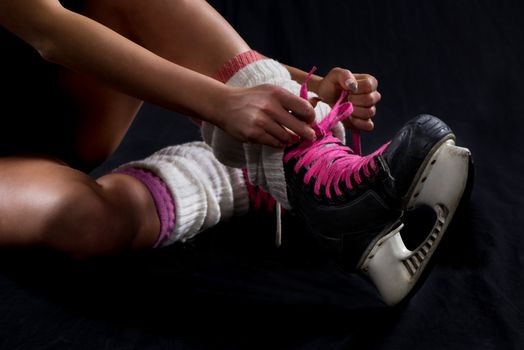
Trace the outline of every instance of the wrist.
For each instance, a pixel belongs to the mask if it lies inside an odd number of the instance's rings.
[[[292,79],[302,85],[308,74],[308,72],[292,67],[293,66],[284,65],[290,74]],[[313,74],[310,78],[308,82],[308,90],[313,92],[318,95],[319,88],[322,81],[323,77]]]
[[[313,92],[317,94],[318,96],[319,92],[319,88],[321,83],[324,78],[320,76],[316,75],[312,75],[309,81],[308,82],[308,90]]]
[[[201,109],[200,113],[201,115],[201,119],[222,128],[224,127],[224,123],[225,117],[223,114],[224,108],[227,103],[231,99],[232,93],[234,89],[224,84],[219,83],[210,90],[208,95],[204,97],[201,101]]]

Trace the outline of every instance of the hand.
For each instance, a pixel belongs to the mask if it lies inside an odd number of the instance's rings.
[[[309,102],[280,87],[265,84],[250,88],[231,88],[222,105],[216,124],[232,136],[244,142],[258,143],[276,147],[282,147],[295,142],[300,138],[310,140],[315,139],[315,133],[310,124],[315,120],[315,111]]]
[[[318,96],[325,102],[332,105],[336,102],[340,95],[341,90],[345,90],[349,91],[349,95],[348,99],[353,103],[354,111],[350,118],[345,119],[343,123],[346,128],[354,128],[367,131],[371,131],[374,127],[372,119],[376,113],[376,104],[381,100],[381,95],[377,90],[378,84],[377,79],[368,74],[352,74],[349,70],[340,68],[333,68],[321,81],[318,86]]]

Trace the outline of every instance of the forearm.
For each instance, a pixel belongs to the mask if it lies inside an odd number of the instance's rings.
[[[42,7],[41,11],[47,11],[46,15],[40,18],[32,13],[21,13],[27,17],[34,16],[25,26],[17,24],[14,18],[10,24],[14,32],[32,45],[48,60],[103,81],[114,88],[134,96],[182,113],[189,113],[199,118],[213,122],[210,118],[228,88],[215,80],[177,65],[156,55],[106,27],[81,15],[69,11],[51,2],[37,2]]]
[[[292,79],[296,81],[301,84],[303,83],[308,73],[297,68],[290,66],[284,64],[284,65],[289,72],[290,72]],[[313,74],[308,82],[308,90],[312,91],[318,94],[318,91],[319,85],[323,78],[320,76]]]
[[[103,26],[85,17],[74,14],[70,16],[63,16],[63,25],[58,25],[51,29],[50,37],[57,41],[54,50],[50,55],[55,62],[104,81],[115,88],[134,96],[170,109],[185,113],[213,122],[209,117],[213,115],[210,108],[214,101],[219,101],[225,87],[221,84],[208,77],[182,67],[160,57]],[[76,30],[67,37],[58,32],[54,32],[70,26]]]

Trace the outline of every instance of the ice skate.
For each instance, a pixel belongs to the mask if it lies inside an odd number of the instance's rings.
[[[418,116],[409,122],[388,142],[368,156],[357,155],[329,132],[333,124],[348,116],[351,112],[351,103],[342,103],[343,95],[329,115],[317,126],[317,140],[313,142],[304,141],[286,150],[284,159],[288,196],[294,211],[342,268],[349,270],[356,268],[367,273],[388,305],[397,304],[413,289],[444,234],[466,188],[471,158],[469,150],[455,145],[455,137],[449,127],[436,117],[426,115]],[[429,223],[420,227],[425,238],[412,250],[408,249],[401,238],[405,213],[423,206],[430,208],[435,214]]]
[[[402,236],[402,230],[389,232],[372,245],[370,250],[359,261],[358,268],[368,273],[386,302],[391,305],[396,304],[406,296],[417,282],[447,229],[468,186],[471,180],[472,164],[470,150],[455,145],[455,136],[447,125],[436,117],[423,115],[411,120],[399,131],[382,155],[388,164],[391,174],[395,179],[395,187],[404,213],[413,212],[424,207],[433,211],[434,215],[425,219],[433,221],[432,225],[421,225],[420,230],[427,230],[416,235],[424,237],[412,250],[407,248]]]

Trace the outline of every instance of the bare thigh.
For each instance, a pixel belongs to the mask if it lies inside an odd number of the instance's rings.
[[[150,247],[157,237],[160,225],[150,193],[140,182],[129,176],[118,174],[109,174],[94,181],[81,171],[71,168],[57,158],[34,156],[0,156],[0,246],[46,246],[77,256],[97,255]],[[210,76],[226,61],[249,48],[233,29],[203,0],[164,0],[150,1],[128,0],[92,0],[86,2],[85,15],[92,18],[171,61]],[[69,129],[60,130],[62,134],[71,133],[72,137],[66,137],[62,147],[72,147],[73,163],[82,165],[84,169],[97,165],[114,151],[124,136],[142,104],[141,100],[112,89],[102,83],[63,69],[56,82],[48,82],[69,100],[65,103],[72,108],[64,113],[66,120],[74,120]],[[214,32],[214,40],[209,39],[210,26],[212,22],[220,24]],[[27,148],[39,152],[37,144]],[[8,155],[21,153],[9,150]]]

